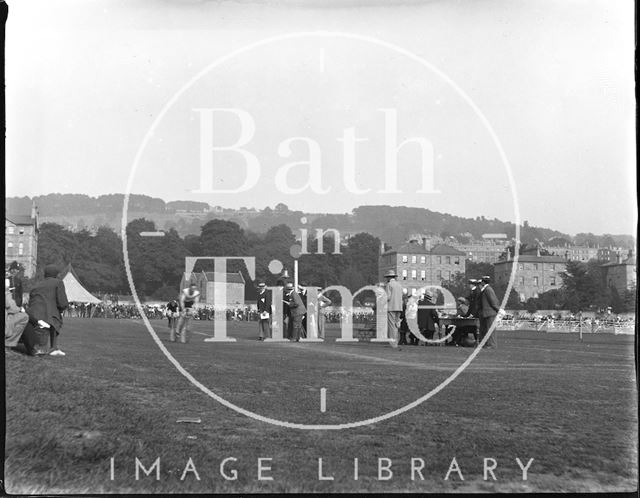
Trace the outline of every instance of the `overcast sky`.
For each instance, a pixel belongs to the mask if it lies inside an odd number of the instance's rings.
[[[635,233],[636,220],[633,52],[634,48],[633,1],[395,1],[317,0],[254,1],[176,0],[22,0],[9,3],[6,50],[7,117],[7,196],[31,196],[57,192],[96,195],[125,192],[131,175],[131,191],[170,200],[193,199],[227,207],[272,207],[279,202],[309,212],[347,212],[361,204],[413,205],[462,216],[515,220],[516,203],[523,221],[571,233]],[[396,158],[398,178],[395,190],[384,179]],[[243,152],[211,150],[243,141]],[[351,132],[359,141],[345,153],[344,140]],[[511,168],[513,188],[500,146]],[[397,153],[388,149],[409,140]],[[138,152],[137,170],[131,172]]]

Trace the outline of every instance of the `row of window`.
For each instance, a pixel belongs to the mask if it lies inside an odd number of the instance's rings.
[[[6,226],[7,234],[11,235],[15,234],[15,228],[17,227],[9,226],[7,228]],[[21,235],[25,233],[25,229],[23,227],[19,227],[19,234],[21,234]]]
[[[549,277],[549,286],[555,286],[556,284],[556,277]],[[533,278],[533,286],[535,287],[539,286],[539,277],[535,276]],[[526,281],[524,277],[520,277],[519,282],[520,282],[520,286],[524,286]]]
[[[518,265],[518,269],[521,270],[529,269],[538,270],[539,268],[539,264],[537,263],[533,263],[531,267],[524,263],[519,263]],[[547,265],[548,266],[550,270],[555,271],[555,265],[556,264],[552,263]]]
[[[418,274],[417,270],[411,270],[410,277],[409,279],[409,273],[406,269],[401,271],[401,280],[418,280]],[[444,270],[446,271],[436,270],[436,280],[441,280],[442,278],[446,279],[450,279],[451,272]],[[424,281],[426,280],[426,271],[421,269],[419,280]]]
[[[14,245],[12,242],[8,242],[7,245],[7,254],[12,254],[13,252]],[[18,245],[18,255],[23,255],[24,253],[24,245],[21,241]]]
[[[452,260],[452,256],[445,256],[444,258],[445,264],[451,264]],[[402,255],[402,260],[401,258],[402,263],[408,263],[409,259],[408,255]],[[442,256],[436,256],[436,264],[442,264],[443,261]],[[411,263],[416,264],[418,260],[416,255],[411,255]],[[426,264],[426,256],[420,256],[420,264]],[[460,264],[460,259],[457,255],[453,258],[454,264]]]

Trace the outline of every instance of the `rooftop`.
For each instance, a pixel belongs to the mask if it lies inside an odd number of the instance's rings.
[[[546,256],[524,255],[520,255],[518,258],[518,263],[566,263],[567,261],[564,257],[556,256]],[[495,264],[513,263],[515,259],[511,258],[512,259],[498,261]]]
[[[29,215],[10,214],[6,214],[5,219],[11,223],[15,225],[28,225],[30,226],[35,224],[36,220]]]

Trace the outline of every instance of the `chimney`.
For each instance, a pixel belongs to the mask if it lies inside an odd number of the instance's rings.
[[[538,244],[536,247],[536,256],[539,257],[540,257],[540,247]]]
[[[381,240],[380,245],[380,255],[381,255],[385,252],[384,249],[384,245],[385,247],[384,241]]]
[[[423,237],[422,240],[424,249],[428,251],[429,249],[430,251],[430,245],[429,240],[427,237]]]
[[[617,264],[620,264],[621,262],[621,254],[619,250],[616,254],[616,260]]]
[[[38,213],[36,204],[35,200],[32,201],[31,218],[37,218]]]

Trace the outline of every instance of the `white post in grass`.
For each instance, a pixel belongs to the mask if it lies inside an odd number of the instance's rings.
[[[296,257],[294,260],[294,289],[297,293],[298,291],[298,260]]]

